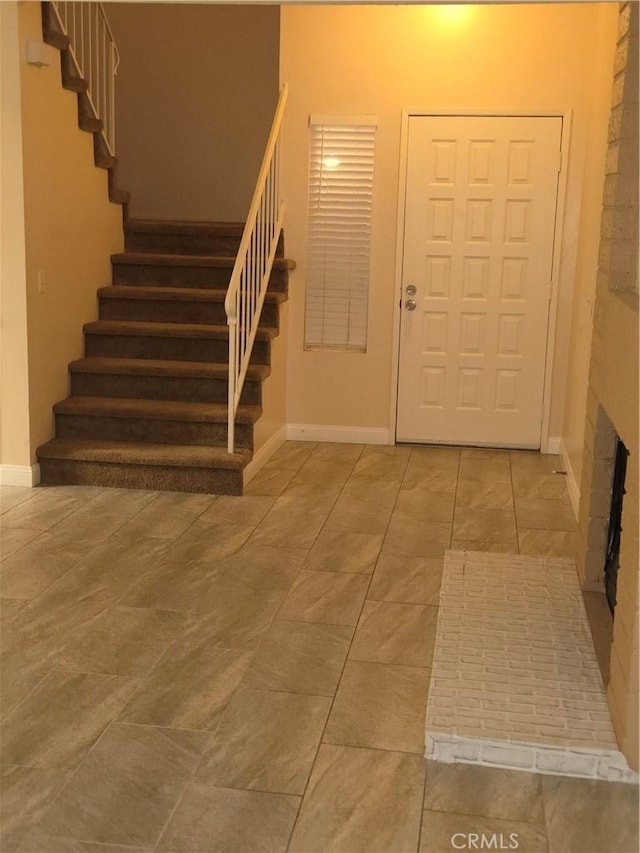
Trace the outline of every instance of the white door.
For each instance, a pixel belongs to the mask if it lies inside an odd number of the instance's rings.
[[[545,365],[562,120],[554,117],[424,117],[410,117],[409,122],[397,423],[397,440],[402,441],[535,448],[540,446]]]

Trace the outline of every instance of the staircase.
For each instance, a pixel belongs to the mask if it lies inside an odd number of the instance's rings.
[[[42,484],[83,484],[236,495],[242,493],[243,470],[253,452],[253,426],[261,414],[262,382],[269,376],[271,341],[278,333],[279,306],[287,297],[289,262],[284,259],[281,236],[246,380],[236,418],[236,453],[227,453],[228,337],[224,301],[243,225],[229,224],[129,221],[125,226],[125,252],[112,256],[113,284],[98,291],[99,320],[85,324],[85,357],[69,364],[71,395],[54,406],[55,438],[37,450]]]

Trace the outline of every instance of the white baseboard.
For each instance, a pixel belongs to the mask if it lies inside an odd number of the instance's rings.
[[[243,482],[245,487],[278,449],[287,438],[287,428],[284,424],[272,437],[268,439],[265,443],[254,455],[243,471]]]
[[[351,427],[332,425],[288,424],[286,430],[286,436],[288,440],[321,442],[354,443],[386,445],[391,444],[390,431],[386,428]]]
[[[541,447],[541,453],[546,454],[554,455],[558,455],[560,452],[561,441],[562,441],[561,437],[555,436],[549,436],[546,441]]]
[[[38,485],[40,481],[40,466],[37,464],[30,466],[22,466],[3,464],[0,467],[0,485],[10,486],[31,487]]]
[[[579,515],[580,490],[576,480],[564,442],[561,438],[559,451],[563,466],[566,471],[566,481],[567,489],[574,513],[577,520]]]

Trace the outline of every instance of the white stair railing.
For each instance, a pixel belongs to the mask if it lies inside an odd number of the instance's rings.
[[[228,453],[234,453],[235,419],[265,298],[284,218],[285,207],[279,196],[279,164],[280,130],[289,88],[285,84],[281,89],[278,103],[246,223],[225,300],[225,308],[229,330],[228,446]]]
[[[102,3],[84,2],[59,2],[55,0],[51,4],[55,12],[61,30],[69,39],[69,51],[79,74],[88,84],[87,96],[96,118],[100,119],[103,125],[102,134],[109,153],[115,155],[115,78],[120,60],[114,37],[104,10]]]

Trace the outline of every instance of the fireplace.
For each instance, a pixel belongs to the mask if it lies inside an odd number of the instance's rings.
[[[604,571],[604,580],[605,592],[612,616],[615,612],[617,589],[617,580],[620,558],[620,548],[622,528],[622,513],[625,490],[624,486],[627,466],[628,451],[621,439],[617,436],[616,441],[613,472],[607,542]]]

